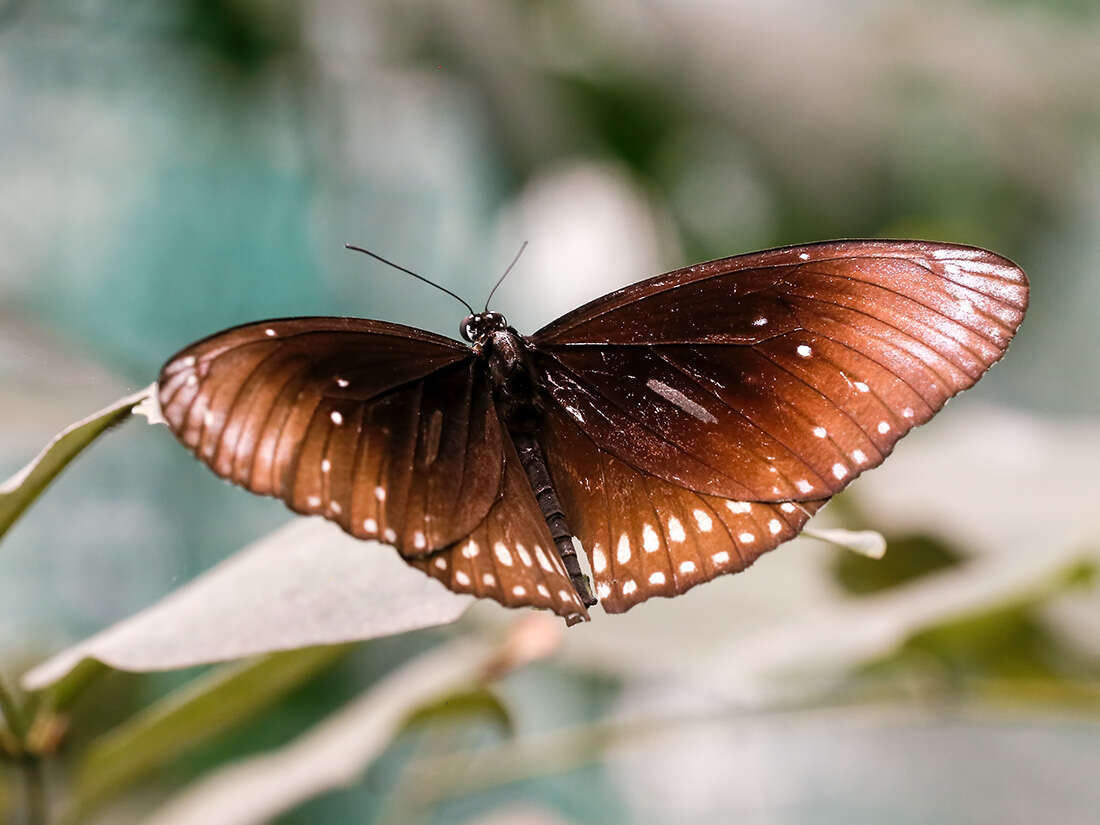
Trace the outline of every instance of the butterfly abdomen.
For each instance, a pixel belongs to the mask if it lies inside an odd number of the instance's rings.
[[[573,542],[573,533],[568,524],[552,480],[538,436],[546,417],[539,396],[535,368],[518,335],[512,328],[496,330],[488,335],[483,350],[488,361],[497,410],[514,444],[534,495],[578,596],[585,606],[596,604],[588,580],[581,570]]]

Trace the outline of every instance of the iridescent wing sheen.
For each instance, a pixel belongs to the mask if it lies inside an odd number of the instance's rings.
[[[607,613],[620,613],[654,596],[674,597],[717,576],[743,571],[764,553],[797,535],[808,519],[825,501],[773,503],[724,499],[696,492],[639,470],[592,444],[572,417],[551,410],[546,435],[548,461],[563,504],[572,519],[571,524],[589,557],[597,597]]]
[[[863,471],[879,464],[904,434],[933,415],[951,396],[973,385],[1005,352],[1022,319],[1029,298],[1027,276],[1010,261],[982,249],[929,242],[868,240],[832,242],[772,250],[705,263],[653,278],[610,294],[560,318],[528,339],[551,408],[572,420],[592,446],[631,468],[680,488],[723,499],[761,503],[821,501],[838,492]],[[588,460],[582,455],[557,456],[559,473]]]
[[[494,408],[486,368],[467,348],[447,339],[404,326],[351,318],[299,318],[252,323],[220,333],[182,350],[165,365],[158,380],[158,396],[166,421],[181,441],[220,476],[259,494],[280,497],[294,512],[322,515],[358,538],[382,538],[408,557],[418,557],[447,546],[474,530],[487,516],[502,490],[505,439]]]
[[[551,609],[571,623],[588,620],[588,613],[578,598],[534,497],[513,445],[508,441],[505,446],[506,455],[503,494],[492,507],[487,518],[472,531],[449,548],[412,563],[454,591],[492,599],[508,607],[530,606]]]

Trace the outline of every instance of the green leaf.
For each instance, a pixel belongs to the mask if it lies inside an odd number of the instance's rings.
[[[108,429],[129,417],[135,407],[151,398],[155,384],[139,392],[121,399],[96,413],[69,426],[56,435],[34,459],[0,486],[0,538],[5,533],[63,469],[97,438]]]
[[[124,724],[94,742],[83,756],[77,769],[71,803],[65,822],[79,822],[97,805],[178,755],[245,721],[344,655],[352,645],[332,645],[272,654],[259,659],[220,667],[206,674],[154,704]]]
[[[26,690],[40,690],[60,680],[89,658],[121,670],[150,671],[182,668],[301,648],[360,641],[453,622],[470,606],[473,596],[454,594],[437,581],[408,566],[391,547],[352,538],[330,522],[317,518],[299,518],[256,542],[139,613],[59,653],[24,675],[22,683]]]
[[[414,712],[408,719],[408,726],[444,724],[472,717],[487,717],[509,736],[515,732],[511,712],[496,693],[484,686],[478,686],[466,691],[457,691],[441,698],[435,702],[426,704]]]
[[[145,820],[148,825],[258,825],[323,792],[352,784],[424,707],[436,707],[450,694],[469,695],[472,688],[531,661],[533,656],[548,654],[562,633],[557,621],[547,616],[531,615],[517,622],[505,643],[494,647],[471,639],[459,639],[440,646],[410,661],[371,687],[368,691],[289,744],[268,753],[238,761],[203,778]]]

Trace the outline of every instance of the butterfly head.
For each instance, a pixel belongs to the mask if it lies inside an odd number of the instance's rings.
[[[471,343],[477,343],[493,332],[508,329],[508,322],[503,314],[495,312],[483,312],[467,316],[460,324],[460,333],[465,340]]]

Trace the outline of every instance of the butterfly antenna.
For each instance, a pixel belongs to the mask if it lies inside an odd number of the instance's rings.
[[[487,312],[489,304],[495,292],[513,268],[522,254],[528,244],[525,240],[509,265],[493,287],[488,296],[485,303],[485,307],[483,311]]]
[[[372,257],[381,262],[412,276],[417,279],[434,287],[456,299],[466,307],[471,315],[477,314],[471,305],[458,295],[446,288],[414,272],[364,248],[346,242],[345,248],[351,250],[360,252]]]

